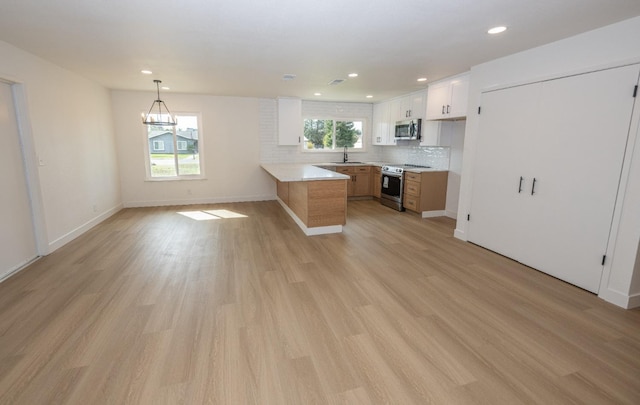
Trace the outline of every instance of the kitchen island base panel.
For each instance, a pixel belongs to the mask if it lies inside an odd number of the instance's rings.
[[[322,226],[311,227],[307,227],[297,215],[278,197],[277,200],[283,208],[289,215],[304,233],[305,235],[310,236],[338,233],[342,233],[342,225]]]
[[[342,226],[346,224],[346,212],[347,206],[346,191],[347,185],[345,180],[324,180],[322,181],[277,182],[278,200],[303,230],[307,235],[314,234],[338,233],[342,231]]]

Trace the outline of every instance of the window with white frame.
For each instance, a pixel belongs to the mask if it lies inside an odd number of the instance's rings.
[[[201,157],[202,135],[199,130],[199,116],[194,114],[177,115],[177,126],[165,126],[145,125],[148,149],[147,158],[147,178],[160,179],[202,178],[203,170],[201,163]],[[162,117],[157,117],[158,122]]]
[[[326,119],[304,118],[304,136],[303,149],[310,151],[332,151],[342,149],[346,147],[350,149],[363,149],[363,130],[364,120],[360,119]]]
[[[164,141],[158,140],[154,140],[153,143],[153,150],[156,151],[163,151],[164,149]]]

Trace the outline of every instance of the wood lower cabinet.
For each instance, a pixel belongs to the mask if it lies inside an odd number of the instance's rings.
[[[345,194],[346,184],[350,181],[339,180],[300,181],[294,182],[282,182],[277,179],[277,194],[281,201],[291,209],[304,225],[310,228],[321,227],[346,224],[346,198]]]
[[[337,167],[336,171],[340,173],[348,175],[351,177],[351,181],[347,181],[347,197],[357,197],[370,196],[372,195],[371,184],[371,166],[344,166],[342,167]]]
[[[403,206],[408,210],[420,213],[434,211],[439,215],[443,214],[438,211],[445,211],[448,172],[443,171],[441,172],[425,172],[419,173],[405,172],[405,176],[403,200]]]
[[[381,167],[377,166],[373,166],[371,170],[371,188],[373,197],[378,198],[382,197],[381,196]]]

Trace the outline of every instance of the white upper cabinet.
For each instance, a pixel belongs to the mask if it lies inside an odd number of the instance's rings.
[[[428,91],[426,111],[426,119],[431,120],[453,119],[466,117],[469,86],[469,74],[448,80],[430,85]]]
[[[278,98],[278,104],[277,108],[278,112],[278,120],[277,124],[278,130],[278,145],[299,145],[300,143],[303,132],[302,115],[302,103],[300,99],[294,98]]]
[[[391,120],[391,106],[392,102],[384,102],[373,105],[373,128],[372,145],[395,145],[395,141],[393,133],[395,122]]]
[[[393,122],[412,119],[420,119],[425,117],[426,102],[427,96],[426,91],[422,91],[413,93],[403,97],[391,100],[391,117]]]
[[[426,91],[421,91],[373,105],[373,130],[372,145],[396,145],[395,132],[395,125],[397,121],[402,121],[412,119],[423,119],[425,116],[427,95]]]

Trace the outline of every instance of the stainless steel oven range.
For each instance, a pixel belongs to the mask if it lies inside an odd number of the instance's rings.
[[[429,166],[416,165],[410,164],[402,164],[400,165],[388,165],[382,166],[381,173],[381,193],[380,202],[384,205],[399,211],[404,211],[403,202],[404,176],[404,172],[406,168],[429,168]]]
[[[404,209],[402,204],[404,177],[403,173],[405,169],[395,166],[383,166],[381,170],[381,197],[380,201],[384,205],[402,212]]]

